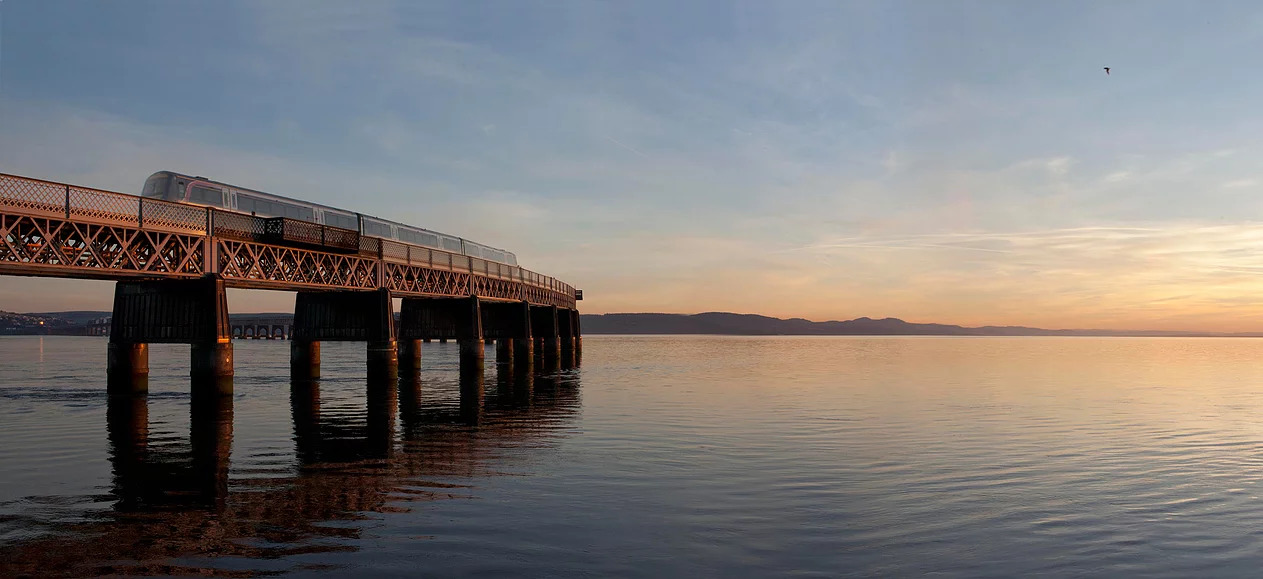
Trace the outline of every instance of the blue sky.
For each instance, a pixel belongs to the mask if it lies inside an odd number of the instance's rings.
[[[514,250],[524,265],[585,288],[584,311],[736,311],[825,319],[891,316],[948,323],[1263,330],[1262,143],[1263,9],[1252,3],[746,2],[511,2],[141,1],[3,0],[0,11],[0,171],[134,192],[152,171],[170,169],[387,216]],[[109,308],[110,284],[2,278],[0,310]],[[264,292],[233,301],[236,311],[288,309],[292,295]]]

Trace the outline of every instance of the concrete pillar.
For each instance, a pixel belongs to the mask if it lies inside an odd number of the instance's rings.
[[[505,338],[496,340],[496,363],[499,365],[512,364],[514,360],[514,340]]]
[[[406,374],[411,375],[420,370],[422,357],[422,340],[418,339],[401,339],[397,341],[398,343],[398,363],[401,376]]]
[[[534,352],[535,354],[534,341],[532,338],[516,338],[512,339],[514,352],[514,367],[521,369],[530,369],[534,367]]]
[[[574,334],[575,362],[577,366],[580,362],[582,351],[581,313],[576,309],[572,310]]]
[[[560,355],[561,343],[559,337],[546,337],[541,339],[544,357],[546,364],[551,365],[555,362],[560,362]]]
[[[222,338],[213,342],[196,342],[191,345],[191,377],[193,396],[232,396],[234,389],[233,385],[234,369],[233,346],[230,338]]]
[[[532,332],[537,339],[538,355],[545,368],[552,368],[559,360],[560,346],[557,309],[554,305],[537,308],[533,311]]]
[[[191,375],[195,377],[208,377],[217,378],[234,376],[233,346],[229,338],[224,337],[215,341],[194,342],[191,346]]]
[[[480,338],[464,338],[459,340],[460,354],[460,362],[463,369],[469,363],[481,368],[485,361],[485,346],[484,341]]]
[[[111,341],[107,348],[107,379],[109,393],[121,394],[147,391],[147,378],[149,373],[148,356],[148,343],[118,343]]]
[[[570,368],[574,366],[575,362],[575,330],[574,325],[573,310],[567,309],[558,309],[559,356],[560,366],[563,368]]]
[[[319,341],[363,341],[368,343],[367,353],[368,373],[371,378],[384,377],[397,378],[398,356],[391,293],[386,287],[371,291],[356,290],[338,291],[300,291],[296,297],[293,337],[291,349],[291,370],[294,379],[311,379],[319,376]]]
[[[190,376],[219,378],[233,375],[231,336],[224,282],[217,274],[195,279],[147,280],[120,281],[116,283],[107,371],[112,376],[139,376],[148,374],[148,343],[184,343],[193,345],[191,352]]]
[[[524,300],[515,305],[518,309],[514,316],[518,322],[513,340],[515,353],[515,364],[519,371],[533,371],[535,350],[533,336],[532,313],[530,303]]]
[[[291,375],[294,380],[308,380],[320,378],[320,368],[321,362],[319,341],[311,341],[291,340]]]
[[[369,381],[388,380],[392,382],[398,378],[398,346],[395,340],[369,342],[367,350],[367,361]]]
[[[458,321],[457,332],[460,349],[460,363],[462,373],[467,372],[467,365],[471,371],[475,366],[481,375],[485,357],[485,347],[481,322],[481,309],[478,297],[472,295],[463,307],[465,311],[464,315]]]

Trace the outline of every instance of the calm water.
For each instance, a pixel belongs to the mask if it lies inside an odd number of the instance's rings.
[[[1263,562],[1263,339],[589,337],[581,368],[515,380],[488,365],[481,401],[468,386],[463,405],[454,345],[427,344],[421,379],[395,391],[364,384],[364,345],[326,343],[319,389],[290,388],[287,342],[236,342],[236,392],[229,404],[189,404],[186,346],[153,346],[148,400],[108,402],[102,373],[106,342],[97,338],[2,338],[0,350],[0,574],[188,574],[605,576],[936,575],[956,576],[1071,575],[1256,576]]]

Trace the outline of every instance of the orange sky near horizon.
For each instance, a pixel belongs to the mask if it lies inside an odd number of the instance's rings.
[[[0,94],[0,171],[134,194],[154,171],[171,170],[412,224],[513,251],[522,265],[585,290],[584,313],[725,311],[817,320],[895,317],[911,322],[1077,329],[1263,332],[1263,113],[1263,49],[1263,5],[1103,3],[721,3],[694,11],[637,3],[558,5],[546,16],[527,5],[504,5],[524,17],[490,20],[460,4],[415,12],[407,2],[311,2],[299,19],[285,2],[83,4],[71,10],[46,2],[4,2],[3,90]],[[0,278],[0,310],[109,309],[113,289],[104,282]],[[287,311],[293,294],[233,292],[229,304],[235,312]],[[214,27],[182,26],[207,19]]]

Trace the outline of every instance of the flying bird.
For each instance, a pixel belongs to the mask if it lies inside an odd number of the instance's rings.
[[[1107,75],[1107,77],[1110,73],[1110,67],[1104,67],[1104,70]]]

